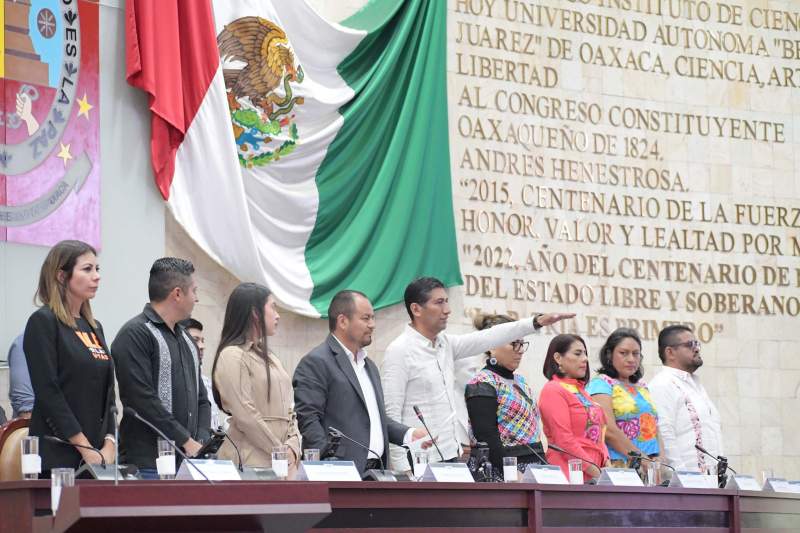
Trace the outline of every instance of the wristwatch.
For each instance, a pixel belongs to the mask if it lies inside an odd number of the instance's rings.
[[[533,325],[536,330],[540,330],[543,326],[538,322],[539,317],[543,316],[543,313],[538,313],[540,314],[536,314],[533,318]]]

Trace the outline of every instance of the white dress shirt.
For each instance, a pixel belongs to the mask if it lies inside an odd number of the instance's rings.
[[[383,430],[380,413],[374,388],[367,372],[365,360],[367,356],[366,352],[362,347],[355,356],[335,335],[333,335],[344,351],[354,370],[360,386],[366,405],[370,422],[370,432],[369,449],[378,455],[368,452],[367,458],[380,458],[384,452],[384,445]]]
[[[220,410],[215,401],[213,394],[211,378],[203,374],[202,373],[201,377],[206,389],[208,398],[211,406],[211,415],[210,422],[211,428],[215,430],[220,427],[227,432],[228,426],[228,415]]]
[[[468,443],[466,412],[459,416],[459,405],[463,403],[464,387],[460,390],[458,401],[456,397],[454,364],[458,360],[479,355],[486,351],[531,334],[535,331],[532,318],[498,325],[491,328],[462,335],[451,335],[440,333],[433,342],[408,325],[400,336],[389,345],[384,355],[382,370],[382,380],[387,416],[410,426],[421,426],[413,409],[414,405],[420,409],[430,430],[446,460],[458,457],[461,453],[461,443]],[[406,470],[402,465],[407,464],[405,451],[393,446],[390,450],[390,464],[395,468]],[[429,462],[441,461],[435,447],[427,449]]]
[[[703,463],[708,467],[716,462],[707,456],[702,456],[695,448],[695,444],[699,444],[714,456],[723,455],[722,433],[719,413],[702,385],[698,376],[675,368],[664,366],[658,375],[648,382],[648,388],[658,411],[658,426],[664,446],[664,454],[671,465],[677,469],[698,469]]]

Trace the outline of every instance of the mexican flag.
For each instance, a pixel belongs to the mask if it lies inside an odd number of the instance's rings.
[[[324,316],[331,297],[342,288],[357,289],[368,295],[377,309],[402,301],[404,288],[415,276],[438,276],[447,286],[461,284],[453,215],[448,140],[446,73],[446,2],[439,0],[374,0],[340,25],[326,21],[302,0],[131,0],[127,2],[127,77],[130,84],[147,92],[152,116],[152,156],[156,182],[173,215],[203,250],[241,280],[265,283],[285,307],[308,316]]]

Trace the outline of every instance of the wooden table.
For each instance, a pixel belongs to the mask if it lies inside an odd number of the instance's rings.
[[[519,484],[400,483],[354,482],[330,483],[292,482],[221,482],[211,486],[202,481],[127,481],[115,487],[109,482],[79,480],[76,487],[62,493],[62,505],[55,519],[49,515],[50,497],[49,481],[0,483],[0,533],[108,531],[291,531],[408,533],[416,531],[459,533],[521,533],[525,532],[570,533],[587,530],[592,533],[631,532],[647,533],[800,532],[800,496],[746,491]]]

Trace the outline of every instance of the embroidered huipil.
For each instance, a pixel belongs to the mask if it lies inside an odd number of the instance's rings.
[[[592,462],[602,468],[609,455],[604,440],[606,419],[602,409],[587,393],[582,382],[577,379],[554,377],[545,384],[540,394],[539,403],[544,432],[548,442],[555,444],[579,458],[583,459],[583,469],[585,473]],[[568,462],[572,457],[548,448],[546,458],[549,463],[560,466],[563,472],[568,476]]]
[[[658,417],[657,410],[645,383],[641,380],[634,384],[626,384],[607,375],[601,374],[591,380],[585,389],[590,395],[603,394],[610,396],[612,400],[612,406],[616,424],[630,441],[643,453],[647,455],[655,455],[659,454],[657,435],[657,423]],[[620,453],[609,445],[608,449],[611,460],[628,460],[627,456]]]
[[[651,380],[648,387],[659,414],[658,424],[664,447],[664,452],[671,465],[677,469],[705,469],[707,461],[713,463],[713,459],[707,458],[695,449],[695,444],[699,444],[714,455],[723,455],[722,433],[719,413],[696,375],[675,368],[664,366],[659,374]]]

